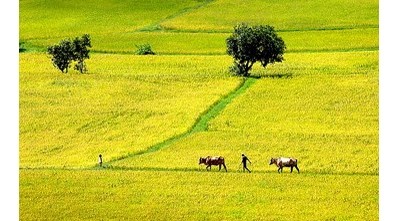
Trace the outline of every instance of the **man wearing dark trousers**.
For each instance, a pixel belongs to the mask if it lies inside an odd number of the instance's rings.
[[[243,153],[242,156],[242,161],[243,167],[243,171],[244,173],[246,169],[250,174],[251,172],[247,167],[247,160],[251,165],[251,161],[247,158],[247,155],[246,157]]]

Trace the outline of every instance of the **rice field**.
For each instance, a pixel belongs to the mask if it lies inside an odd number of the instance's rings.
[[[250,174],[232,173],[214,173],[174,171],[156,171],[142,170],[134,171],[112,170],[75,171],[37,170],[21,170],[20,185],[24,188],[20,195],[23,200],[20,202],[22,220],[56,219],[61,220],[93,220],[97,219],[114,220],[178,220],[182,219],[193,220],[295,220],[378,220],[378,178],[374,176],[351,175],[283,174],[278,177],[276,173],[254,173]]]
[[[19,54],[19,220],[313,220],[379,220],[379,55],[378,0],[349,1],[327,0],[275,1],[201,0],[137,1],[66,1],[21,0],[20,5],[20,42],[24,42],[27,52]],[[284,62],[263,68],[255,65],[250,79],[234,77],[227,71],[233,60],[225,54],[225,40],[236,23],[273,24],[288,46]],[[88,74],[79,74],[73,70],[64,75],[54,68],[45,52],[46,47],[64,38],[78,36],[86,32],[92,36],[93,52],[87,62]],[[279,175],[275,166],[269,166],[270,157],[289,156],[298,158],[300,173],[290,173],[288,167]],[[214,166],[210,172],[197,163],[200,156],[220,155],[225,157],[228,172],[220,171]],[[158,56],[134,56],[135,45],[149,42]],[[252,162],[249,166],[253,173],[242,173],[239,163],[241,153],[245,153]],[[103,168],[97,165],[99,153],[104,156]]]
[[[345,1],[335,0],[302,0],[296,1],[286,0],[278,1],[270,0],[264,1],[252,0],[248,1],[236,0],[218,0],[212,2],[204,7],[181,16],[162,22],[161,25],[164,29],[175,30],[200,31],[206,31],[211,30],[223,32],[228,32],[240,21],[245,21],[251,24],[269,24],[275,27],[279,30],[293,31],[300,30],[314,30],[359,28],[378,27],[378,10],[379,2],[376,0],[365,0],[355,1],[349,0]]]
[[[150,43],[155,51],[160,54],[167,55],[184,54],[221,55],[225,54],[225,40],[235,25],[241,22],[246,22],[252,24],[268,24],[273,25],[284,39],[287,45],[288,52],[333,51],[370,50],[378,50],[378,1],[373,0],[351,1],[344,1],[332,0],[326,1],[304,0],[295,2],[286,0],[279,3],[275,1],[230,1],[226,0],[212,1],[184,1],[174,0],[162,2],[157,0],[153,0],[142,3],[136,0],[128,1],[87,1],[75,3],[62,1],[24,0],[20,5],[21,14],[20,19],[20,41],[25,43],[29,51],[35,51],[44,52],[48,46],[56,43],[66,37],[71,38],[88,32],[93,38],[93,51],[103,53],[122,53],[133,54],[136,49],[135,45]]]
[[[129,56],[119,55],[93,55],[88,66],[92,66],[90,74],[78,76],[74,73],[67,75],[53,75],[53,69],[44,54],[22,54],[20,62],[20,103],[21,107],[20,116],[21,123],[20,130],[20,167],[78,167],[96,164],[96,158],[100,152],[109,160],[131,152],[143,150],[170,137],[178,135],[190,128],[202,112],[228,92],[235,89],[241,81],[236,78],[228,77],[223,71],[214,75],[208,72],[216,68],[227,59],[217,62],[215,66],[209,66],[213,61],[207,58],[186,57],[179,61],[178,57],[171,57],[157,58],[137,56],[131,60]],[[180,73],[178,69],[188,70],[194,67],[201,67],[190,73]],[[31,62],[42,64],[42,69],[38,66],[31,67]],[[189,67],[191,59],[194,63]],[[150,69],[143,67],[150,66]]]
[[[86,33],[88,33],[92,36],[101,35],[113,36],[135,31],[159,22],[164,19],[185,9],[194,7],[198,5],[198,1],[188,1],[170,0],[166,1],[152,0],[147,1],[131,0],[123,1],[111,0],[107,1],[103,0],[69,1],[55,0],[51,1],[39,0],[20,0],[20,38],[27,40],[34,39],[55,38],[72,37]]]
[[[224,109],[220,115],[210,121],[206,132],[195,134],[155,153],[138,156],[116,162],[113,166],[123,168],[144,166],[162,168],[172,167],[188,170],[197,168],[196,161],[199,157],[213,154],[226,156],[232,171],[238,169],[238,163],[242,152],[248,153],[260,162],[254,166],[257,171],[273,171],[267,165],[270,158],[279,155],[302,156],[302,161],[307,167],[306,171],[326,173],[363,173],[378,174],[378,130],[378,93],[377,52],[362,52],[350,53],[336,53],[334,57],[329,53],[320,53],[312,55],[316,60],[302,54],[289,54],[285,67],[278,65],[273,67],[269,70],[270,76],[264,75],[264,70],[260,70],[262,78],[256,81],[245,93],[238,96]],[[329,60],[336,65],[328,67],[314,65],[323,63],[323,60]],[[369,64],[375,61],[377,66],[360,68]],[[172,165],[168,165],[168,161],[180,161]],[[359,63],[351,62],[355,55]],[[302,70],[295,70],[299,65]],[[334,59],[342,61],[334,63]]]
[[[119,35],[103,35],[93,36],[93,51],[99,53],[111,53],[134,54],[136,50],[136,46],[147,43],[151,44],[154,51],[160,55],[226,55],[226,49],[225,39],[230,35],[227,33],[205,33],[159,32],[133,32]],[[284,38],[287,46],[287,52],[309,52],[330,51],[334,52],[339,51],[351,51],[378,50],[378,28],[369,28],[365,29],[328,30],[316,31],[278,32]],[[45,52],[48,45],[52,45],[60,41],[63,38],[58,38],[36,39],[28,40],[27,43],[29,50],[37,52]]]

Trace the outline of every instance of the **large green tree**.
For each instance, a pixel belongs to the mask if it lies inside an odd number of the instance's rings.
[[[281,37],[279,37],[273,27],[268,25],[252,26],[243,23],[234,27],[234,31],[231,36],[226,39],[227,47],[227,53],[234,58],[234,64],[230,69],[234,74],[247,77],[250,76],[250,71],[256,62],[260,62],[264,69],[270,63],[281,62],[284,60],[283,55],[286,48],[285,44]]]

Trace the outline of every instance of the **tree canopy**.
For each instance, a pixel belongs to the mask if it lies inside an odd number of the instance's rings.
[[[234,64],[230,69],[234,74],[249,77],[253,64],[259,61],[264,68],[270,63],[281,62],[284,60],[283,55],[286,48],[285,44],[281,37],[279,37],[272,26],[267,25],[251,26],[243,23],[234,27],[234,31],[231,36],[226,39],[227,47],[227,53],[234,58]]]
[[[64,73],[67,73],[70,66],[73,61],[77,62],[74,66],[75,70],[79,71],[81,73],[85,73],[87,70],[85,60],[89,58],[89,54],[91,45],[90,35],[86,34],[81,37],[77,37],[73,40],[67,39],[61,40],[59,44],[54,44],[56,45],[49,46],[47,52],[51,56],[51,60],[54,66]]]

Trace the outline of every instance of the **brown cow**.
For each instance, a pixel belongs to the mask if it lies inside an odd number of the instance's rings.
[[[210,157],[212,156],[208,156],[206,157],[200,157],[199,162],[199,164],[203,164],[207,165],[206,169],[209,170],[209,167],[211,171],[211,166],[214,165],[219,166],[219,172],[221,169],[221,165],[223,166],[227,173],[227,169],[226,167],[224,158],[220,156]]]
[[[297,170],[299,174],[300,173],[299,168],[297,166],[297,159],[293,158],[280,157],[278,158],[271,158],[269,166],[270,165],[275,164],[278,168],[278,170],[279,174],[280,173],[280,169],[282,174],[283,167],[291,167],[291,174],[294,166]]]

